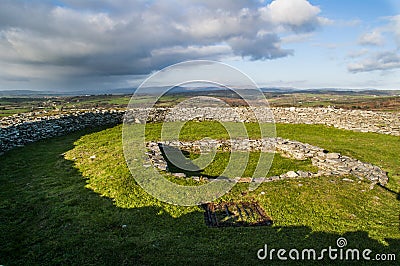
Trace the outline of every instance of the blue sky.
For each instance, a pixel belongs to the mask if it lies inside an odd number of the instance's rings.
[[[354,73],[348,70],[348,65],[358,60],[351,55],[364,52],[366,56],[380,51],[393,50],[399,50],[394,34],[389,32],[384,37],[384,45],[359,45],[359,38],[377,28],[387,26],[388,22],[387,17],[399,15],[399,1],[353,0],[321,0],[309,2],[320,7],[321,15],[330,19],[332,23],[317,30],[301,42],[290,43],[286,46],[294,49],[295,55],[275,60],[252,62],[244,60],[233,60],[227,62],[249,74],[261,86],[293,87],[302,88],[331,88],[335,87],[346,88],[377,88],[400,89],[400,74],[399,67],[386,70],[378,70]]]
[[[187,60],[203,59],[220,61],[238,68],[255,80],[259,86],[309,88],[365,88],[400,89],[400,0],[284,0],[262,1],[255,0],[219,1],[203,0],[167,1],[156,0],[150,1],[95,0],[22,1],[3,0],[0,12],[0,90],[16,89],[55,90],[60,91],[105,88],[135,87],[150,74],[167,66]]]

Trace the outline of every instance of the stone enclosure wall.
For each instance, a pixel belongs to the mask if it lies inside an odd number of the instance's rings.
[[[313,165],[318,167],[318,172],[315,173],[302,171],[292,171],[276,176],[266,178],[262,177],[257,177],[253,180],[244,178],[236,177],[240,180],[247,182],[267,182],[285,179],[305,177],[334,176],[353,176],[358,177],[361,181],[365,179],[373,183],[379,183],[382,185],[386,185],[388,181],[387,173],[378,167],[338,153],[331,153],[319,147],[308,144],[281,138],[266,138],[257,140],[245,139],[221,140],[204,140],[189,142],[172,141],[168,142],[151,142],[147,143],[149,160],[145,166],[153,165],[163,171],[168,171],[168,165],[161,151],[168,147],[172,147],[191,152],[209,152],[214,149],[217,151],[235,151],[248,152],[255,151],[275,153],[279,153],[286,157],[292,158],[298,160],[305,160],[310,158]],[[185,177],[185,173],[173,173],[179,177]],[[196,175],[194,179],[200,179]],[[350,181],[352,179],[345,179]]]
[[[373,132],[400,136],[400,122],[399,113],[379,112],[325,108],[260,108],[256,109],[254,113],[248,108],[235,107],[230,109],[210,107],[200,108],[178,108],[174,109],[168,108],[144,109],[135,109],[127,111],[124,122],[133,123],[172,121],[181,121],[194,120],[201,121],[210,120],[251,122],[255,120],[255,113],[259,122],[270,122],[300,124],[324,124],[344,129],[365,132]],[[107,110],[98,109],[94,110],[85,110],[49,115],[43,112],[18,114],[0,119],[0,154],[11,149],[39,140],[72,132],[83,128],[117,124],[122,122],[125,111],[121,110]]]
[[[238,107],[233,108],[199,107],[191,108],[178,108],[174,109],[168,108],[146,109],[137,109],[128,111],[125,120],[131,123],[143,123],[146,119],[151,122],[174,121],[184,121],[193,120],[202,121],[211,120],[243,122],[253,122],[257,121],[265,123],[269,123],[273,122],[278,123],[303,124],[322,124],[342,129],[364,132],[373,132],[400,136],[400,113],[396,112],[379,112],[356,110],[349,110],[330,108],[297,108],[293,107],[287,108],[276,107],[270,108],[257,108],[253,109]]]
[[[0,121],[1,125],[0,132],[0,154],[13,148],[23,146],[26,144],[40,140],[56,136],[64,135],[74,131],[80,130],[85,128],[120,124],[122,121],[123,112],[115,110],[87,110],[85,111],[77,111],[69,113],[65,113],[54,115],[47,115],[44,113],[28,113],[20,114],[4,118]]]

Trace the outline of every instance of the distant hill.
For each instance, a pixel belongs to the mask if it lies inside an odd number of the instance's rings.
[[[136,88],[117,88],[115,89],[85,89],[73,91],[66,91],[62,92],[56,91],[45,91],[23,90],[0,90],[0,97],[34,97],[57,96],[71,96],[94,95],[103,95],[107,94],[118,95],[128,95],[133,94],[136,90]],[[266,93],[282,94],[300,93],[323,94],[330,94],[355,95],[359,94],[366,95],[378,95],[382,96],[386,95],[389,96],[400,95],[400,90],[395,90],[365,89],[326,88],[314,89],[281,88],[271,87],[262,87],[261,90]],[[226,91],[220,87],[183,87],[177,86],[168,92],[170,94],[178,94],[187,93],[196,94],[202,92],[207,92],[214,93]],[[143,94],[157,94],[166,89],[171,87],[161,87],[153,87],[143,88]]]
[[[72,91],[65,91],[61,92],[57,91],[45,91],[23,90],[6,90],[0,91],[0,97],[7,97],[16,96],[20,97],[24,96],[29,97],[33,97],[56,96],[71,96],[94,95],[98,95],[111,94],[116,95],[133,94],[136,89],[134,88],[119,88],[115,89],[92,89]]]
[[[3,91],[0,91],[0,95],[1,97],[10,96],[28,96],[32,97],[37,96],[41,96],[54,95],[54,92],[48,91],[42,91],[24,90],[7,90]]]

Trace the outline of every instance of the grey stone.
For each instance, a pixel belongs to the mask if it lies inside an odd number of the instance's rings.
[[[172,175],[176,177],[183,178],[187,177],[186,176],[186,174],[182,173],[173,173]]]
[[[295,178],[299,176],[296,172],[292,171],[290,171],[286,173],[287,177],[291,178]]]
[[[326,153],[326,158],[329,159],[336,159],[340,158],[340,154],[338,153],[328,153],[327,155]]]
[[[280,177],[278,176],[273,176],[268,178],[270,179],[268,180],[275,181],[280,180]]]

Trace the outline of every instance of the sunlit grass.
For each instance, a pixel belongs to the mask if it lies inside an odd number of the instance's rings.
[[[57,264],[120,264],[157,265],[161,264],[230,265],[259,263],[255,252],[266,244],[272,248],[314,248],[318,249],[336,245],[336,239],[340,236],[345,236],[350,248],[371,249],[376,253],[396,253],[399,257],[400,234],[398,228],[398,215],[400,211],[398,198],[399,164],[400,145],[398,137],[366,133],[351,132],[322,126],[296,125],[277,125],[277,136],[306,142],[378,165],[389,172],[391,192],[377,186],[371,190],[369,182],[349,182],[337,177],[326,177],[279,181],[262,184],[256,191],[249,191],[246,184],[240,184],[218,201],[256,200],[274,220],[273,227],[209,229],[205,226],[201,209],[197,207],[180,207],[158,201],[138,186],[126,166],[122,151],[121,126],[93,133],[77,133],[36,143],[9,152],[0,158],[0,218],[0,264],[8,265]],[[207,132],[213,132],[213,138],[225,137],[223,131],[216,130],[213,123],[189,123],[190,132],[184,130],[181,135],[187,139],[207,136]],[[276,159],[277,170],[293,166],[297,161],[290,160],[280,166]],[[256,125],[248,124],[249,134],[256,137]],[[194,180],[175,179],[182,184],[193,184]],[[220,162],[225,162],[225,155],[221,153]],[[216,165],[210,172],[219,171]]]

